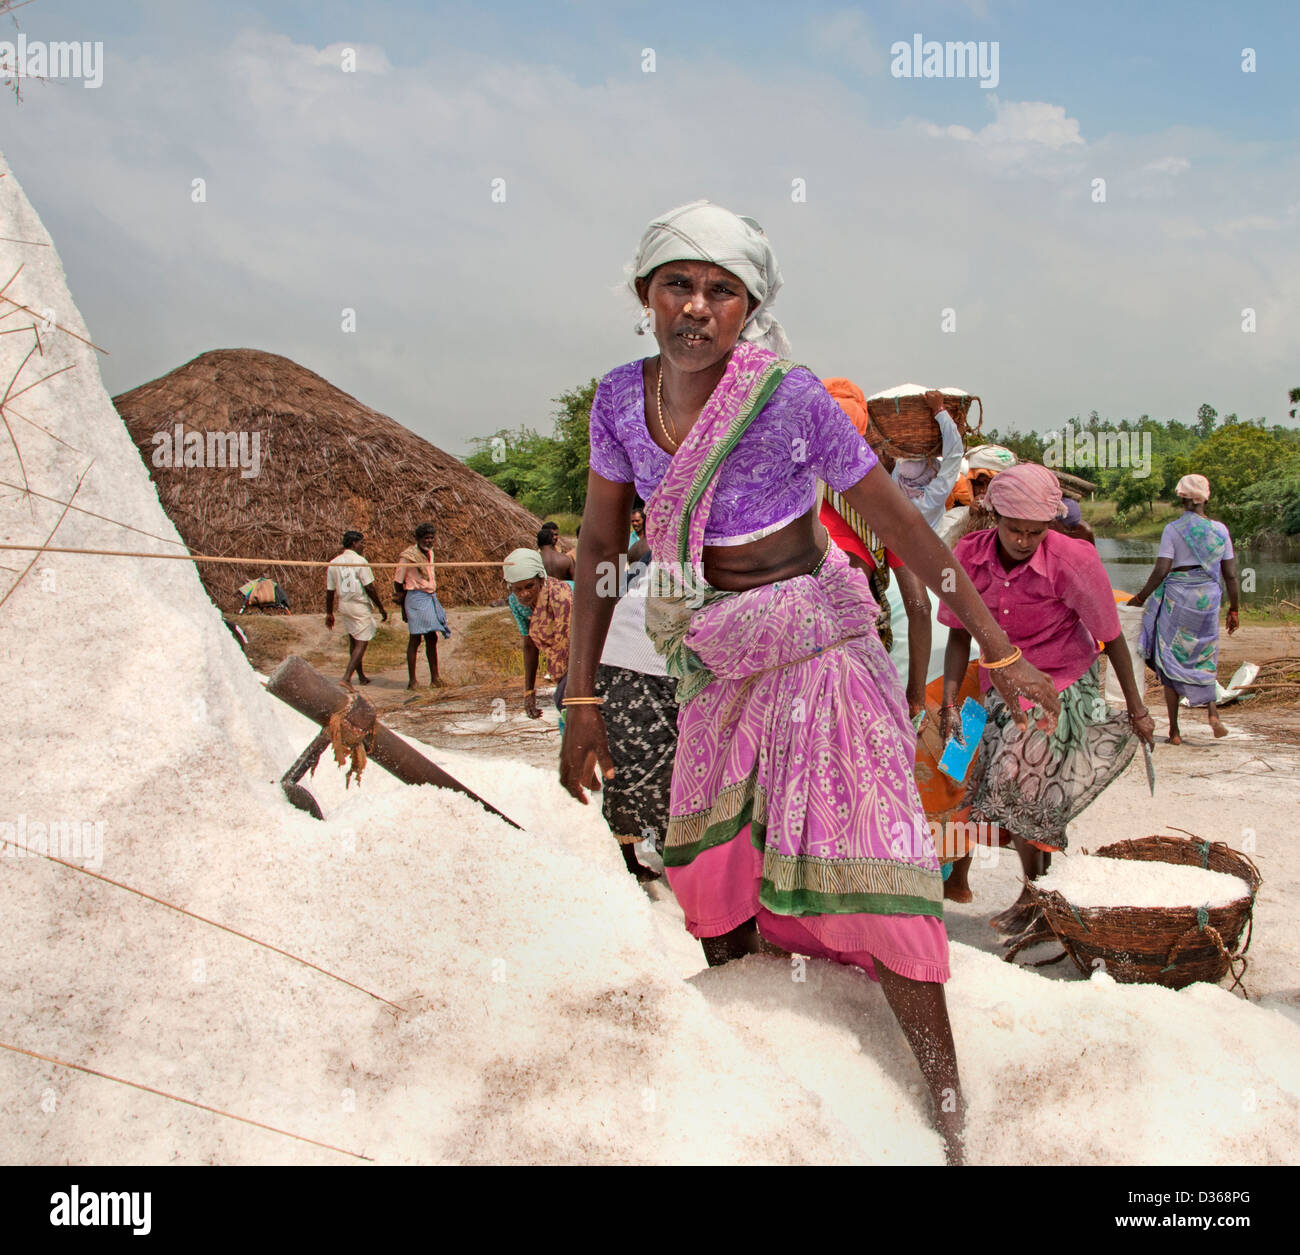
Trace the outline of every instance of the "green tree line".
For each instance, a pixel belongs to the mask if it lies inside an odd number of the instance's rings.
[[[1266,420],[1244,421],[1231,412],[1220,421],[1217,411],[1207,403],[1200,405],[1194,422],[1154,419],[1145,414],[1136,420],[1101,420],[1094,410],[1086,420],[1072,419],[1055,433],[986,432],[987,440],[1009,447],[1017,456],[1070,472],[1096,484],[1098,499],[1115,501],[1120,522],[1142,512],[1150,514],[1156,500],[1171,500],[1178,480],[1187,473],[1201,473],[1211,481],[1213,513],[1233,524],[1242,535],[1269,534],[1280,536],[1300,534],[1300,428],[1266,424]],[[1290,397],[1300,404],[1300,389],[1294,389]]]
[[[556,513],[582,513],[585,505],[589,455],[589,425],[590,413],[598,380],[594,378],[554,399],[553,433],[547,436],[523,425],[515,429],[501,429],[489,436],[472,440],[473,452],[464,460],[468,466],[516,499],[529,511],[543,517]]]
[[[1150,418],[1102,420],[1094,410],[1085,421],[1075,416],[1052,433],[989,430],[980,441],[1005,445],[1020,457],[1072,473],[1097,484],[1097,498],[1115,501],[1120,522],[1142,512],[1151,513],[1154,501],[1171,499],[1177,481],[1187,473],[1202,473],[1212,482],[1214,515],[1224,518],[1244,534],[1300,535],[1300,428],[1242,420],[1233,412],[1221,419],[1209,403],[1201,404],[1193,421]],[[475,440],[466,463],[539,516],[562,512],[581,513],[585,505],[589,450],[588,425],[597,378],[555,397],[552,430],[548,436],[524,425]],[[1300,388],[1290,390],[1293,419],[1300,407]]]

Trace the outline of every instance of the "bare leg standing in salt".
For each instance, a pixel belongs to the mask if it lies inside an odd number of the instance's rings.
[[[597,584],[625,551],[633,500],[643,496],[654,567],[646,627],[678,683],[679,731],[663,862],[688,926],[714,963],[751,952],[761,936],[780,948],[859,967],[879,981],[926,1079],[949,1162],[963,1160],[964,1105],[942,985],[949,976],[939,865],[912,776],[916,742],[901,685],[876,631],[877,608],[868,585],[817,524],[817,479],[836,490],[978,638],[986,658],[1009,660],[996,680],[1010,701],[1025,693],[1047,709],[1050,728],[1057,702],[1051,681],[1013,653],[1008,638],[946,549],[888,475],[815,374],[780,356],[790,347],[766,306],[781,283],[772,249],[755,223],[700,201],[650,224],[635,262],[635,289],[658,342],[659,356],[618,367],[599,384],[592,409],[590,475],[576,592],[561,781],[577,800],[614,770],[593,684],[613,605]]]

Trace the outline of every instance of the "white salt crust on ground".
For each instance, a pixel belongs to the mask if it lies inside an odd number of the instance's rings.
[[[327,814],[322,824],[286,805],[275,783],[314,728],[263,692],[187,564],[51,555],[0,609],[12,724],[0,780],[0,822],[76,819],[106,824],[102,872],[298,953],[405,1006],[403,1013],[283,957],[42,859],[0,857],[0,903],[10,961],[0,973],[0,1040],[81,1063],[372,1156],[381,1162],[941,1162],[940,1142],[927,1125],[917,1072],[877,988],[854,971],[764,959],[709,972],[661,886],[647,896],[627,875],[596,808],[569,801],[548,769],[438,750],[436,760],[527,826],[519,833],[454,793],[403,787],[372,764],[359,790],[326,762],[309,785]],[[1294,1162],[1300,1142],[1300,1097],[1293,1068],[1300,1032],[1286,1017],[1205,985],[1181,992],[1046,978],[956,943],[948,997],[970,1104],[974,1162]],[[334,1153],[30,1058],[0,1050],[0,1161],[53,1163],[352,1162]],[[165,537],[174,537],[141,461],[100,384],[92,350],[54,333],[31,380],[69,363],[75,367],[23,395],[20,410],[61,439],[15,424],[32,488],[65,500],[92,456],[78,504]],[[54,249],[0,243],[5,275],[27,263],[9,293],[84,335]],[[13,544],[46,537],[59,507],[0,491],[0,535]],[[173,548],[81,515],[71,515],[55,538],[90,548]],[[0,237],[48,239],[11,173],[0,179]],[[1259,943],[1280,1006],[1295,969],[1277,933]],[[990,910],[1009,902],[1005,864],[972,879]],[[19,334],[0,337],[0,372],[11,376],[28,345]],[[19,483],[16,459],[0,434],[0,478]]]
[[[1040,890],[1058,892],[1074,905],[1083,908],[1133,907],[1138,908],[1221,907],[1249,895],[1249,886],[1240,877],[1193,866],[1079,855],[1057,859],[1047,873],[1035,883]]]

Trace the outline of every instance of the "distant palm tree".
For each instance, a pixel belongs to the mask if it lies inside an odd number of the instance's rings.
[[[1289,399],[1293,407],[1290,411],[1290,415],[1294,420],[1297,416],[1297,407],[1300,407],[1300,388],[1292,388],[1289,393]]]

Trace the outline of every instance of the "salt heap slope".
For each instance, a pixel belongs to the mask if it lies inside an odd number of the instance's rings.
[[[401,787],[372,765],[360,791],[323,772],[313,786],[330,816],[323,825],[287,806],[274,782],[313,730],[262,691],[188,563],[45,554],[16,586],[16,572],[1,572],[9,706],[17,718],[4,765],[4,837],[35,843],[37,822],[102,823],[102,850],[64,851],[103,874],[301,955],[407,1008],[401,1011],[290,960],[38,856],[0,856],[0,907],[11,961],[0,978],[0,1041],[125,1078],[384,1161],[814,1161],[857,1157],[853,1139],[802,1086],[749,1059],[740,1040],[658,953],[648,902],[627,876],[594,808],[546,835],[512,830],[462,797]],[[0,237],[0,254],[12,299],[34,310],[51,309],[64,331],[24,334],[0,336],[0,373],[17,379],[6,412],[22,455],[5,445],[0,477],[45,496],[0,495],[0,532],[8,543],[171,551],[179,547],[137,451],[101,384],[90,337],[70,297],[56,252],[11,171],[0,179]],[[0,1050],[0,1160],[8,1162],[347,1162],[345,1156],[22,1055]],[[504,773],[497,763],[484,790],[524,821],[552,802],[537,772]]]

